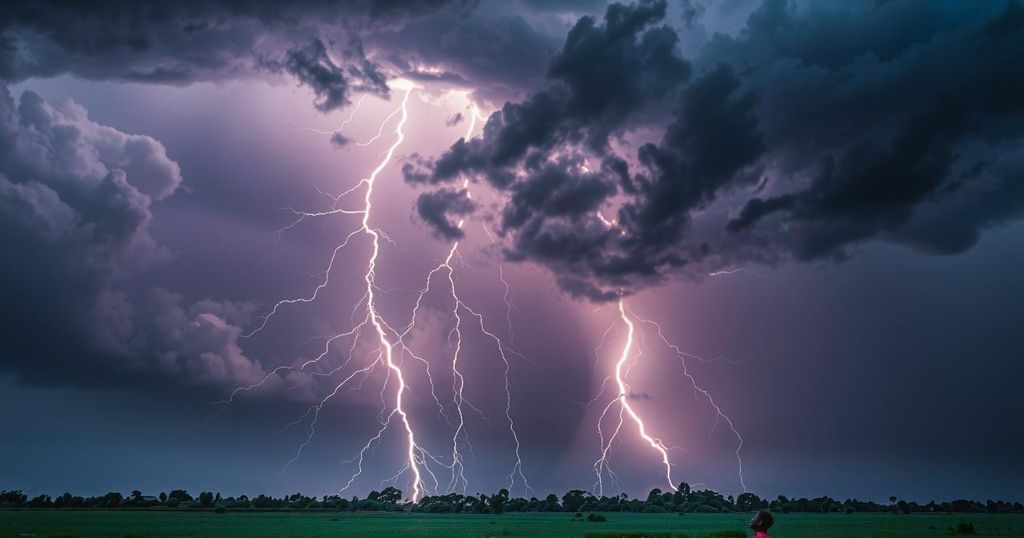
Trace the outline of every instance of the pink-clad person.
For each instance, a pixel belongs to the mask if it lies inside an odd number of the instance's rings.
[[[761,510],[752,518],[749,524],[750,528],[755,531],[753,538],[771,538],[767,533],[768,530],[774,523],[772,514],[765,510]]]

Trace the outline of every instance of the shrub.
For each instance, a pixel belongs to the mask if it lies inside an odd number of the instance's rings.
[[[595,532],[587,533],[583,536],[586,538],[687,538],[687,534],[675,534],[664,532],[653,532],[655,533],[630,531],[628,532]]]
[[[587,517],[587,522],[605,522],[607,521],[606,517],[600,514],[590,513]]]
[[[955,534],[962,535],[973,535],[977,534],[973,523],[969,522],[961,521],[957,526],[955,530]]]
[[[643,509],[643,513],[666,513],[667,511],[666,509],[660,506],[656,505],[648,505]]]

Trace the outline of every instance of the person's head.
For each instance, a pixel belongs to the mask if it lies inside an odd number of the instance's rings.
[[[773,525],[773,517],[771,513],[765,510],[761,510],[750,520],[749,527],[755,531],[767,532],[769,528]]]

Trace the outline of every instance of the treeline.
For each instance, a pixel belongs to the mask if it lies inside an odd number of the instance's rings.
[[[195,496],[181,489],[149,496],[136,489],[126,496],[116,491],[97,497],[76,496],[68,492],[54,498],[45,494],[30,498],[21,491],[0,491],[0,509],[183,509],[223,511],[256,510],[322,511],[407,511],[433,513],[575,512],[702,513],[743,512],[766,509],[776,512],[849,513],[861,512],[928,513],[1024,513],[1022,502],[960,500],[922,504],[890,497],[888,504],[852,499],[841,501],[827,497],[790,499],[781,495],[773,499],[762,498],[752,493],[744,493],[735,498],[708,489],[694,490],[684,481],[676,491],[651,490],[646,498],[631,498],[625,493],[615,496],[597,496],[582,490],[571,490],[560,497],[552,493],[543,498],[511,497],[505,488],[494,494],[463,495],[455,493],[423,497],[418,503],[402,502],[403,492],[393,486],[372,492],[365,498],[332,496],[310,497],[297,493],[279,498],[265,495],[224,497],[219,493],[204,491]]]

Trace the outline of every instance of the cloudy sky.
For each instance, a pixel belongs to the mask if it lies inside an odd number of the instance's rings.
[[[1017,1],[654,0],[635,3],[457,0],[260,3],[210,2],[27,2],[0,15],[0,404],[4,406],[0,487],[34,492],[209,489],[231,494],[277,493],[358,494],[392,483],[410,494],[417,469],[425,491],[492,491],[511,484],[515,496],[578,488],[642,495],[667,483],[661,457],[628,416],[609,445],[623,406],[635,411],[669,457],[671,478],[733,494],[931,499],[1015,497],[1024,485],[1019,380],[1024,378],[1024,151],[1024,5]],[[414,469],[407,467],[408,438],[395,402],[403,372],[403,410],[416,437]],[[375,324],[394,347],[390,369]],[[623,398],[612,375],[623,356]],[[597,462],[608,446],[610,473]]]

